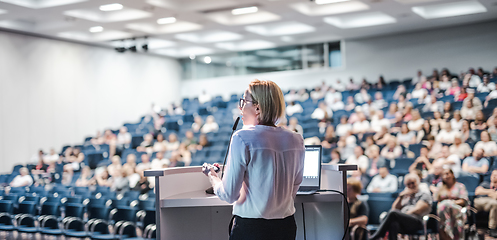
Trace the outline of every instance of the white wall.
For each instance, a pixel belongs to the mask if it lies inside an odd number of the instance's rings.
[[[179,101],[180,67],[176,60],[140,54],[121,54],[109,49],[89,46],[4,32],[0,32],[0,172],[10,172],[14,164],[25,163],[40,149],[47,151],[53,146],[58,152],[64,144],[80,144],[86,136],[93,135],[99,130],[106,128],[117,128],[125,122],[138,121],[140,116],[148,111],[152,102],[164,106],[172,101]]]
[[[455,72],[465,71],[470,67],[482,67],[487,70],[497,67],[497,30],[497,21],[448,28],[363,39],[345,41],[345,66],[340,69],[303,70],[287,72],[279,72],[241,76],[234,76],[197,80],[183,80],[181,86],[181,95],[187,97],[198,96],[203,89],[214,95],[230,95],[234,92],[241,93],[250,81],[255,78],[272,80],[279,84],[282,89],[316,86],[323,80],[329,82],[338,80],[347,81],[352,76],[357,83],[365,76],[370,81],[376,80],[380,74],[383,74],[387,81],[393,79],[403,79],[409,77],[413,77],[418,68],[430,76],[434,67],[439,69],[446,67]]]

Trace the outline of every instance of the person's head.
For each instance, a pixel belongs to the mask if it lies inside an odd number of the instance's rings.
[[[121,157],[120,159],[119,155],[114,155],[111,159],[112,164],[119,165],[121,165]]]
[[[29,174],[29,170],[25,167],[23,167],[19,169],[19,172],[21,176],[25,176]]]
[[[444,158],[445,158],[449,157],[450,153],[450,151],[449,146],[443,146],[441,150],[441,157]]]
[[[420,181],[420,177],[416,174],[414,173],[410,173],[404,176],[404,182],[405,186],[413,191],[417,192],[418,190],[419,185]]]
[[[338,150],[334,149],[331,153],[330,156],[331,154],[331,159],[334,160],[338,159],[339,161],[341,158],[341,156]]]
[[[161,158],[162,160],[164,156],[163,152],[157,152],[156,154],[156,158],[160,160]]]
[[[387,166],[381,166],[379,169],[379,174],[382,178],[386,178],[384,177],[388,176],[389,172],[389,170]]]
[[[457,146],[461,144],[462,142],[462,137],[460,133],[456,133],[458,134],[455,134],[454,139],[454,144]]]
[[[436,95],[432,94],[434,95],[431,95],[431,103],[436,103],[437,101]]]
[[[81,173],[81,177],[87,177],[91,175],[91,171],[90,167],[86,166],[87,167],[82,168]]]
[[[456,110],[454,113],[454,120],[455,118],[457,122],[458,121],[462,119],[462,117],[459,110]]]
[[[412,120],[417,120],[421,118],[419,111],[417,109],[412,111],[411,112]]]
[[[474,99],[475,95],[475,90],[473,89],[467,89],[467,99],[471,100]]]
[[[420,77],[422,76],[422,71],[420,70],[417,71],[417,76]]]
[[[134,154],[128,154],[126,158],[126,163],[131,164],[136,164],[136,155]]]
[[[398,107],[396,103],[391,103],[389,107],[389,111],[387,111],[391,114],[395,114],[393,113],[397,112]]]
[[[462,127],[461,127],[464,132],[469,131],[470,129],[470,125],[468,120],[464,120],[462,123]]]
[[[451,102],[445,102],[444,107],[444,112],[450,112],[452,111],[452,107]]]
[[[163,142],[164,141],[164,137],[163,134],[158,134],[156,138],[157,140],[157,142]]]
[[[478,161],[479,160],[482,158],[483,158],[484,154],[484,150],[481,148],[476,148],[475,150],[474,148],[473,154],[473,158]]]
[[[384,112],[382,110],[378,110],[377,112],[376,110],[376,114],[379,120],[383,119],[384,117]]]
[[[353,178],[349,178],[348,180],[347,178],[347,193],[349,200],[350,198],[354,199],[357,198],[357,195],[361,194],[362,188],[363,187],[361,181],[357,179]]]
[[[214,116],[210,115],[206,118],[206,123],[214,123],[215,121],[215,120]]]
[[[79,147],[75,147],[74,149],[73,147],[73,154],[76,156],[80,155],[78,154],[81,153],[81,149]]]
[[[108,179],[109,177],[109,173],[107,169],[105,169],[100,173],[100,177],[103,179]]]
[[[55,149],[53,148],[51,148],[49,153],[51,154],[49,155],[56,155]]]
[[[472,108],[473,106],[473,105],[472,101],[467,101],[466,104],[467,109],[468,108]]]
[[[367,146],[371,146],[375,144],[373,136],[367,136],[366,138],[366,142],[365,140]]]
[[[485,130],[481,132],[480,138],[482,142],[487,142],[492,141],[490,134]]]
[[[451,81],[451,85],[454,89],[455,88],[459,87],[459,83],[458,83],[457,79],[453,78]]]
[[[145,134],[144,137],[144,141],[149,142],[147,143],[152,143],[153,141],[153,135],[149,133],[147,134]]]
[[[203,134],[202,133],[199,137],[199,145],[204,146],[208,144],[208,142],[207,135]]]
[[[395,148],[397,145],[397,141],[396,137],[393,137],[393,136],[389,138],[387,143],[387,147],[393,149],[391,148]]]
[[[143,154],[142,153],[141,158],[142,163],[148,163],[150,162],[150,158],[148,154]]]
[[[442,181],[444,185],[448,185],[452,186],[456,181],[456,179],[452,170],[448,168],[446,169],[444,169],[442,173]]]
[[[483,111],[479,110],[481,111],[477,111],[475,115],[475,120],[481,121],[485,121],[485,115],[484,117]]]
[[[404,122],[401,126],[401,133],[405,134],[409,133],[409,129],[407,124],[405,123]]]
[[[170,133],[172,134],[169,134],[168,138],[169,142],[173,143],[176,142],[177,142],[178,138],[177,140],[177,135],[174,133]]]
[[[368,156],[370,159],[374,159],[378,157],[380,153],[380,150],[378,146],[376,145],[374,145],[370,147],[369,150]]]
[[[354,149],[354,155],[357,157],[359,157],[363,155],[364,153],[364,152],[361,146],[356,146]]]
[[[427,157],[428,156],[429,150],[427,146],[422,146],[420,150],[420,156],[422,156]]]
[[[347,116],[346,117],[345,115],[341,117],[340,122],[342,124],[347,124],[348,119]]]
[[[444,167],[443,169],[443,164],[440,162],[434,162],[432,166],[433,168],[433,173],[435,176],[439,176],[443,173]]]
[[[256,80],[255,80],[250,83],[248,88],[245,90],[244,97],[240,102],[239,107],[241,111],[242,119],[245,125],[266,125],[273,126],[277,121],[285,112],[285,104],[283,94],[281,90],[277,84],[271,81]]]
[[[355,104],[354,101],[354,97],[353,96],[349,96],[348,98],[347,96],[347,103],[350,104]]]
[[[435,120],[436,118],[437,120],[442,119],[442,114],[438,111],[436,111],[432,114],[435,114],[433,115]]]
[[[430,133],[431,131],[431,125],[429,121],[424,121],[423,125],[423,129],[424,129],[426,133]]]
[[[119,130],[119,133],[123,134],[128,132],[128,131],[127,127],[123,127],[125,126],[121,127]]]
[[[496,183],[497,183],[497,169],[495,170],[493,170],[490,177],[491,182]]]
[[[194,133],[190,130],[189,130],[185,132],[185,137],[188,139],[193,139],[194,137]]]
[[[202,117],[200,116],[195,116],[194,118],[194,122],[198,124],[198,125],[202,125],[203,121]]]
[[[383,99],[383,97],[382,93],[378,91],[378,92],[375,93],[375,100],[379,100]]]
[[[333,125],[329,125],[326,129],[325,136],[330,137],[334,137],[335,135],[335,130]]]

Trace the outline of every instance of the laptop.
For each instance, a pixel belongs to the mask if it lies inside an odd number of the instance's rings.
[[[320,189],[321,173],[322,151],[322,145],[305,145],[305,152],[303,180],[298,190],[297,195],[308,195],[316,193]]]

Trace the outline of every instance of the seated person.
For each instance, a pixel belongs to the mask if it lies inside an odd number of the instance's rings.
[[[156,154],[156,158],[152,160],[151,164],[150,165],[151,169],[158,169],[167,168],[170,163],[169,159],[164,158],[164,156],[163,152],[157,152]]]
[[[429,171],[432,167],[433,158],[431,160],[428,156],[429,151],[427,146],[422,146],[420,151],[420,155],[413,163],[409,168],[409,172],[411,173],[415,173],[419,170],[420,171],[424,174]]]
[[[289,116],[291,116],[297,113],[302,113],[303,111],[303,110],[302,106],[294,101],[291,101],[286,108],[286,114]]]
[[[483,182],[476,188],[475,193],[476,197],[474,201],[475,208],[479,211],[485,211],[489,212],[488,226],[490,230],[490,236],[496,239],[497,235],[497,191],[496,193],[497,185],[497,170],[493,170],[490,178],[490,182]]]
[[[408,146],[411,144],[415,144],[416,142],[416,134],[414,131],[410,131],[407,124],[403,123],[401,127],[401,131],[397,134],[396,139],[397,137],[397,142],[399,145]]]
[[[141,163],[137,164],[136,168],[135,168],[137,173],[138,171],[139,173],[139,169],[146,170],[152,169],[151,168],[150,158],[148,154],[142,154],[141,157]]]
[[[354,149],[354,155],[352,155],[346,160],[345,164],[354,164],[358,165],[358,169],[363,172],[366,172],[368,168],[369,164],[369,160],[364,154],[363,148],[360,146],[356,146]]]
[[[444,169],[451,169],[453,172],[455,176],[459,176],[459,174],[461,171],[461,165],[460,160],[458,156],[454,154],[450,155],[450,151],[448,146],[443,146],[441,151],[437,159],[433,162],[438,162],[443,164]]]
[[[357,196],[361,194],[362,188],[362,183],[358,180],[354,178],[349,178],[347,181],[347,192],[348,202],[350,210],[349,227],[349,232],[351,235],[351,239],[363,239],[363,234],[367,234],[367,230],[365,230],[368,220],[369,210],[368,205],[361,201],[357,199]]]
[[[127,163],[123,164],[123,167],[135,169],[137,164],[136,163],[136,155],[131,153],[132,154],[128,154],[126,158],[126,162]]]
[[[429,214],[431,210],[432,200],[431,195],[427,192],[419,190],[420,179],[416,174],[410,173],[405,176],[404,181],[406,188],[402,191],[394,202],[391,209],[378,229],[370,238],[373,240],[383,238],[388,231],[388,240],[396,240],[399,233],[404,234],[413,234],[424,228],[422,219],[424,215]]]
[[[303,135],[303,129],[301,125],[299,125],[298,119],[295,117],[291,117],[289,120],[289,125],[287,127],[288,130],[298,133],[301,135]]]
[[[315,109],[311,115],[311,118],[314,119],[321,120],[321,121],[330,119],[332,117],[333,113],[331,109],[327,107],[326,103],[322,101],[322,102],[319,103],[318,108]]]
[[[393,137],[389,138],[387,145],[383,148],[381,152],[381,156],[389,160],[392,165],[391,167],[393,167],[395,163],[395,159],[399,158],[402,154],[403,151],[401,146],[398,145],[396,137]]]
[[[451,144],[454,142],[455,136],[460,132],[453,130],[452,129],[451,124],[447,123],[445,123],[441,125],[442,129],[437,135],[436,137],[436,141],[439,142],[447,144]]]
[[[396,192],[398,188],[398,182],[397,177],[389,173],[389,167],[384,165],[379,168],[379,174],[375,176],[374,176],[367,188],[367,192],[375,192],[373,193],[382,192]]]
[[[149,153],[153,152],[154,139],[152,134],[148,133],[150,134],[146,134],[143,136],[144,140],[141,144],[140,142],[140,146],[137,147],[137,151],[140,152],[145,152]]]
[[[384,158],[380,156],[380,150],[378,146],[374,145],[369,148],[368,156],[369,158],[369,167],[366,173],[367,173],[368,176],[372,177],[379,173],[379,168],[382,166],[388,166],[387,160]]]
[[[486,157],[492,156],[496,156],[497,154],[497,145],[495,141],[492,141],[491,137],[490,139],[490,134],[486,131],[482,131],[480,137],[481,135],[481,141],[477,142],[475,146],[474,145],[474,149],[483,149],[485,154],[484,156],[488,156]]]
[[[215,120],[214,116],[211,115],[206,118],[206,122],[202,127],[200,131],[202,132],[200,133],[205,133],[216,132],[219,130],[219,126],[218,123],[215,122]]]
[[[120,169],[116,169],[114,174],[112,177],[113,180],[111,186],[110,186],[112,191],[121,192],[123,192],[129,190],[129,181],[127,177],[127,171],[124,170],[126,169],[121,168]]]
[[[454,142],[450,147],[449,150],[450,150],[450,154],[454,154],[459,155],[457,156],[461,159],[467,158],[465,157],[470,156],[472,151],[470,147],[467,143],[462,142],[462,137],[460,133],[459,133],[455,135]]]
[[[90,167],[87,166],[82,169],[80,177],[77,180],[75,184],[79,187],[84,187],[92,185],[93,180],[94,182]]]
[[[353,133],[356,134],[369,132],[371,130],[370,125],[370,123],[366,118],[365,114],[361,112],[359,112],[358,115],[359,120],[353,124],[352,129]]]
[[[32,175],[34,179],[35,185],[44,185],[45,182],[44,179],[47,175],[48,164],[45,164],[43,158],[39,158],[38,162],[31,170],[31,175]]]
[[[34,182],[32,177],[29,174],[29,170],[25,167],[23,167],[19,169],[19,171],[20,175],[18,175],[9,183],[10,187],[24,187],[31,186],[33,183]]]
[[[111,176],[114,176],[116,170],[120,170],[122,168],[122,164],[121,159],[118,155],[114,155],[111,159],[111,163],[112,162],[107,168],[108,171]]]
[[[475,149],[473,152],[473,156],[467,157],[463,162],[462,167],[462,171],[466,173],[472,174],[476,174],[477,178],[479,174],[483,174],[487,172],[489,168],[489,162],[486,158],[482,157],[484,156],[484,150],[480,148],[479,149]]]
[[[380,131],[373,135],[373,140],[377,143],[375,144],[382,145],[387,144],[388,140],[393,136],[388,133],[388,128],[384,126],[381,127]]]
[[[438,188],[437,185],[442,181],[443,165],[442,163],[435,163],[433,164],[432,165],[432,172],[434,172],[430,174],[429,173],[427,177],[423,179],[423,182],[426,182],[428,185],[431,192],[434,193],[436,192]]]

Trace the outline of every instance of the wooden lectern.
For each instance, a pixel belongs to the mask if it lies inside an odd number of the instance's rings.
[[[201,171],[202,167],[184,167],[145,171],[145,177],[155,177],[157,240],[195,240],[199,239],[214,240],[225,240],[229,239],[228,230],[229,222],[232,216],[232,205],[220,200],[217,196],[206,194],[204,190],[211,186],[208,179]],[[297,196],[295,200],[296,211],[295,216],[297,227],[297,240],[304,240],[303,209],[305,217],[305,229],[306,239],[313,240],[322,240],[326,239],[341,240],[344,232],[344,220],[348,218],[345,202],[340,194],[332,192],[323,192],[312,195]],[[337,190],[346,194],[347,189],[346,185],[347,171],[357,170],[357,165],[328,165],[322,164],[321,190]]]

